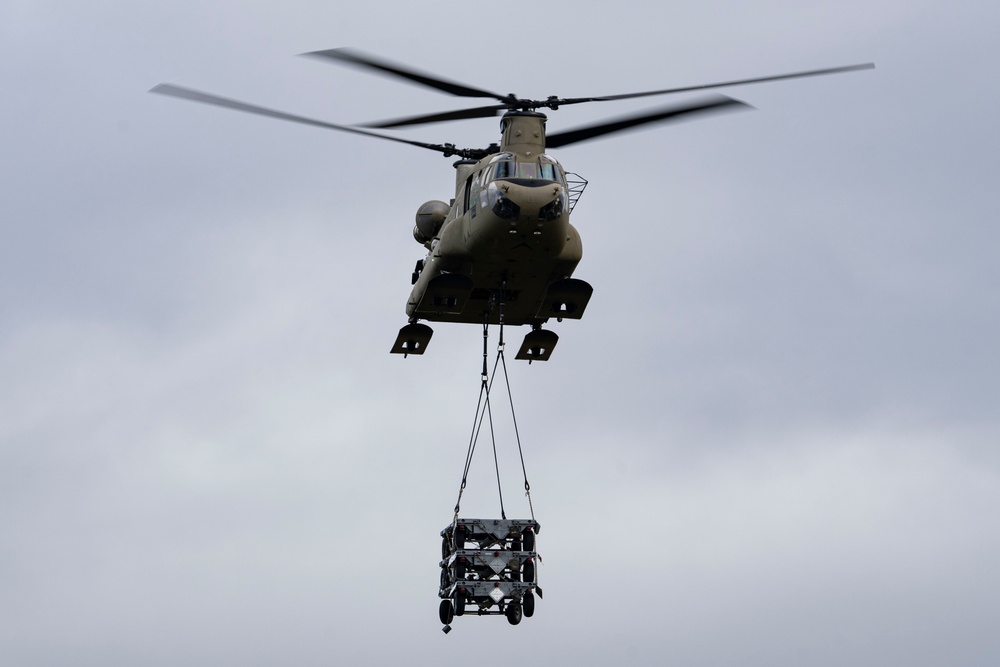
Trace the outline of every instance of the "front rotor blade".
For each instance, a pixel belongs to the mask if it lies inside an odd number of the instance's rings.
[[[492,105],[488,106],[416,116],[363,124],[364,127],[377,128],[391,128],[414,125],[445,121],[479,118],[494,117],[507,110],[507,105]]]
[[[160,84],[152,88],[150,92],[213,105],[272,118],[367,136],[411,145],[452,155],[457,153],[454,147],[413,141],[391,136],[371,132],[348,126],[339,125],[266,108],[170,84]]]
[[[347,63],[361,68],[374,70],[401,78],[457,96],[468,97],[481,97],[492,98],[503,101],[506,97],[499,94],[453,82],[428,74],[405,68],[401,65],[378,59],[353,49],[343,48],[338,48],[306,53],[300,55],[332,59]]]
[[[745,103],[725,96],[718,95],[681,106],[677,105],[638,115],[626,117],[607,122],[549,135],[546,140],[546,148],[556,148],[596,138],[605,135],[629,130],[646,124],[676,120],[688,115],[720,111],[728,108],[744,107],[753,108]]]
[[[574,104],[597,101],[610,101],[684,92],[739,85],[774,81],[787,79],[817,76],[861,70],[872,69],[876,66],[872,63],[805,71],[754,78],[659,90],[598,97],[572,98],[559,100],[559,104]]]

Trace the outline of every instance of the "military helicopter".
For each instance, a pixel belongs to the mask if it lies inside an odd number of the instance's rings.
[[[569,223],[570,214],[587,181],[565,170],[559,162],[545,151],[646,125],[748,106],[740,101],[717,93],[692,101],[553,134],[546,134],[546,115],[538,109],[556,110],[566,105],[612,101],[870,69],[871,63],[682,87],[595,97],[528,99],[460,84],[354,50],[341,48],[301,54],[396,77],[458,97],[494,99],[495,104],[353,126],[335,124],[270,109],[170,84],[157,85],[152,92],[275,118],[407,144],[434,151],[457,159],[455,195],[449,202],[430,200],[417,209],[413,238],[427,249],[426,257],[418,261],[412,274],[412,290],[406,305],[408,324],[401,328],[390,353],[423,355],[434,331],[419,320],[531,326],[517,354],[517,359],[548,361],[559,336],[541,327],[550,319],[581,319],[593,291],[588,282],[571,277],[582,257],[581,234]],[[491,117],[501,115],[501,141],[479,149],[458,148],[454,145],[424,143],[373,131],[444,121]]]

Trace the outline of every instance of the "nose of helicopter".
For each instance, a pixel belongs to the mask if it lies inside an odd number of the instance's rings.
[[[562,217],[565,206],[565,190],[561,184],[545,180],[522,180],[516,181],[507,181],[500,184],[500,189],[506,198],[517,207],[519,214],[519,222],[534,223],[550,222]]]

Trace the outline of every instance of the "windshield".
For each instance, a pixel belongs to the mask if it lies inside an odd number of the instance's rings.
[[[554,181],[562,182],[562,175],[554,161],[545,160],[543,156],[541,161],[525,161],[503,160],[496,162],[493,166],[493,179],[513,178]]]

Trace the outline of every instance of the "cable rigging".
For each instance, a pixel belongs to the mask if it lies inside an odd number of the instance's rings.
[[[500,291],[501,296],[498,306],[500,311],[498,329],[499,336],[496,355],[491,372],[489,368],[489,331],[488,314],[484,315],[483,330],[483,353],[480,392],[478,399],[458,496],[454,510],[454,521],[458,519],[462,495],[467,485],[467,478],[478,441],[481,434],[484,420],[488,418],[488,422],[495,466],[501,518],[506,519],[497,451],[497,445],[491,405],[491,391],[498,369],[502,368],[508,401],[510,408],[514,433],[523,475],[525,494],[527,498],[532,520],[534,515],[522,446],[518,428],[509,377],[504,354],[504,289]]]

